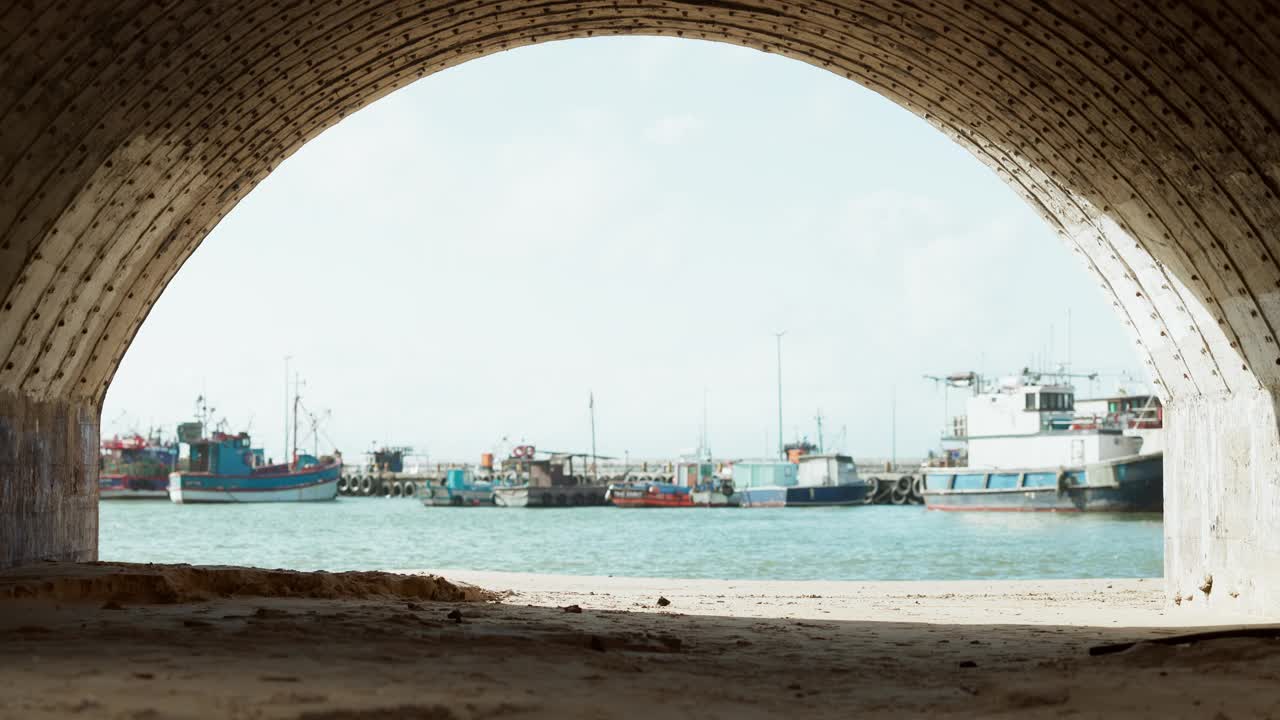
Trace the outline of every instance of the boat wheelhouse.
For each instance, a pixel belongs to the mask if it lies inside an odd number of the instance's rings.
[[[243,432],[233,435],[214,431],[211,437],[188,439],[190,452],[186,468],[170,473],[169,496],[174,503],[280,502],[327,501],[335,499],[342,466],[340,455],[317,458],[311,454],[297,453],[291,463],[266,464],[262,448],[253,448],[248,434]]]
[[[675,464],[675,481],[689,488],[692,504],[701,507],[726,507],[729,503],[729,498],[733,493],[733,485],[731,481],[718,477],[715,464],[708,453],[704,459],[683,460]]]
[[[447,470],[443,484],[427,487],[422,502],[425,506],[451,506],[456,507],[479,506],[494,506],[494,491],[498,484],[490,480],[477,479],[470,468],[452,468]]]
[[[1142,438],[1141,451],[1148,454],[1163,450],[1163,405],[1157,396],[1149,394],[1117,394],[1095,398],[1076,400],[1076,425],[1081,428],[1100,425],[1123,428],[1123,434]]]
[[[858,475],[856,464],[851,456],[840,454],[803,454],[796,456],[797,470],[796,485],[787,488],[786,507],[845,506],[868,504],[873,487]]]
[[[494,486],[493,499],[496,506],[512,508],[539,508],[597,506],[606,504],[607,486],[592,481],[588,476],[574,473],[574,457],[588,457],[580,453],[548,453],[549,457],[545,459],[534,459],[534,446],[519,446],[528,450],[519,456],[513,456],[503,461],[503,471],[525,480],[522,482]]]
[[[745,508],[776,507],[786,507],[789,489],[797,484],[798,466],[793,462],[773,460],[774,461],[742,461],[734,463],[732,470],[734,493],[729,502]]]
[[[968,399],[964,421],[952,423],[956,431],[952,439],[963,440],[968,449],[965,467],[925,468],[924,502],[929,509],[944,510],[1063,511],[1161,511],[1163,453],[1144,451],[1144,437],[1128,431],[1127,422],[1112,418],[1079,415],[1075,405],[1073,385],[1060,382],[1040,382],[1040,377],[1025,373],[987,388],[975,380],[975,393]]]

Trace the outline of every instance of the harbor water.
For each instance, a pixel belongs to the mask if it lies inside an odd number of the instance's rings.
[[[523,510],[492,508],[426,508],[416,501],[343,497],[330,503],[178,505],[162,501],[102,502],[100,508],[100,558],[105,561],[244,565],[303,570],[463,569],[568,574],[723,579],[813,580],[926,580],[1159,577],[1162,573],[1162,522],[1159,514],[952,513],[927,511],[920,506],[871,506],[851,508],[705,509],[620,509],[611,507]]]

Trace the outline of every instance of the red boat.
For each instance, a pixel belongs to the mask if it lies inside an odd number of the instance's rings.
[[[690,488],[667,483],[648,482],[650,483],[632,483],[610,484],[605,498],[617,507],[693,507],[693,501]]]

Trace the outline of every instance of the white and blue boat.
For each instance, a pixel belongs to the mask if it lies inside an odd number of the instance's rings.
[[[1160,433],[1160,412],[1112,412],[1102,415],[1077,410],[1073,385],[1026,373],[986,387],[974,373],[952,376],[968,380],[975,391],[968,401],[966,415],[955,419],[949,441],[963,443],[968,451],[964,461],[953,467],[926,467],[923,496],[927,509],[962,511],[1133,512],[1161,512],[1163,505],[1163,452],[1147,450]]]
[[[814,454],[797,456],[798,469],[796,485],[787,488],[786,507],[850,506],[867,504],[873,487],[858,475],[856,465],[851,456],[840,454]]]
[[[786,507],[789,489],[797,484],[797,464],[787,461],[744,461],[733,463],[732,474],[734,493],[729,502],[744,508]]]
[[[252,448],[249,435],[243,432],[236,435],[214,432],[211,437],[185,440],[191,449],[187,467],[169,474],[169,497],[175,503],[299,502],[306,501],[326,501],[335,499],[342,468],[341,456],[319,458],[303,453],[295,453],[295,458],[291,463],[265,464],[262,448]]]

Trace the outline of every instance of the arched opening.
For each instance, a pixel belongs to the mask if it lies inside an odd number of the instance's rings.
[[[16,6],[5,12],[1,42],[9,51],[5,114],[0,286],[6,289],[0,324],[0,449],[6,469],[0,504],[0,564],[14,565],[40,558],[93,559],[97,534],[93,459],[102,397],[128,344],[168,280],[219,219],[281,160],[342,116],[430,72],[514,46],[609,33],[671,35],[737,43],[802,60],[868,86],[926,118],[986,162],[1044,215],[1084,257],[1134,333],[1168,408],[1166,575],[1172,596],[1190,593],[1212,575],[1207,602],[1254,609],[1274,607],[1280,591],[1280,534],[1267,518],[1280,490],[1273,462],[1280,453],[1273,392],[1280,369],[1271,325],[1276,314],[1275,219],[1273,49],[1260,29],[1273,19],[1263,12],[1176,7],[1139,13],[1117,4],[1054,8],[939,4],[928,6],[644,1],[629,5],[583,2],[531,5],[472,2],[426,7],[404,2],[372,9],[333,6],[159,8],[114,11]]]
[[[773,327],[786,327],[786,441],[807,439],[855,457],[868,479],[894,459],[912,471],[943,430],[943,391],[920,375],[955,367],[1015,372],[1043,354],[1054,322],[1061,361],[1069,308],[1074,310],[1076,367],[1098,371],[1098,358],[1134,362],[1131,339],[1076,258],[1020,199],[969,154],[907,111],[840,77],[775,55],[704,40],[620,37],[543,44],[489,56],[423,79],[354,114],[297,152],[232,210],[185,264],[140,329],[109,389],[102,417],[103,438],[147,427],[148,418],[189,419],[197,392],[269,456],[281,457],[280,358],[303,375],[306,407],[333,409],[318,456],[336,446],[352,474],[367,474],[359,452],[382,443],[414,447],[409,466],[477,460],[482,449],[507,458],[500,436],[546,448],[589,451],[589,391],[608,478],[628,467],[665,478],[670,457],[696,447],[706,399],[714,462],[776,456]],[[99,558],[107,561],[184,562],[332,570],[418,568],[447,557],[451,568],[683,577],[681,571],[729,578],[850,580],[937,579],[1001,572],[1103,577],[1160,576],[1159,518],[1089,530],[1078,518],[895,512],[906,508],[770,516],[773,560],[716,547],[754,547],[730,512],[683,517],[678,532],[688,553],[671,554],[668,542],[634,543],[653,516],[576,514],[570,522],[497,513],[424,513],[418,502],[229,508],[109,501],[100,506]],[[966,391],[952,389],[951,410],[962,414]],[[271,538],[282,523],[293,527],[284,546]],[[299,541],[314,527],[324,527],[324,541]],[[313,447],[304,421],[302,446]]]

